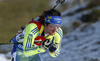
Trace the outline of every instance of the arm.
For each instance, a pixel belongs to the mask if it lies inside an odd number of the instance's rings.
[[[36,24],[32,23],[33,24],[29,24],[26,28],[25,30],[25,34],[23,44],[23,54],[24,52],[25,56],[29,56],[37,54],[45,51],[46,50],[44,50],[39,47],[33,47],[34,41],[34,40],[37,36],[39,33],[38,28]]]
[[[61,42],[63,34],[62,30],[60,29],[58,29],[55,34],[54,43],[49,49],[51,57],[52,56],[53,57],[57,57],[60,53],[61,46]]]

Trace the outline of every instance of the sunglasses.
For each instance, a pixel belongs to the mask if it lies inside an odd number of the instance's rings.
[[[62,26],[58,24],[50,24],[51,27],[56,28],[56,27],[59,28]]]

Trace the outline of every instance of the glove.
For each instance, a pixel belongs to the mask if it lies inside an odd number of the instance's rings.
[[[53,42],[53,40],[49,41],[51,40],[47,39],[43,42],[42,46],[46,49],[46,50],[52,46]]]
[[[56,51],[57,47],[57,43],[55,44],[53,44],[49,49],[50,52],[52,53]]]

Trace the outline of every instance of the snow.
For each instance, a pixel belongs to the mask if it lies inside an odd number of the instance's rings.
[[[80,6],[76,6],[73,8],[71,8],[61,13],[61,14],[63,18],[62,17],[63,22],[62,20],[62,25],[69,27],[70,25],[71,24],[75,21],[79,20],[80,17],[84,14],[90,13],[92,11],[90,10],[84,11],[77,13],[75,13],[75,11],[81,8],[85,8],[86,6],[89,2],[85,2],[84,4]],[[70,13],[74,14],[72,15],[67,15]]]
[[[10,61],[8,58],[7,60],[4,54],[0,54],[0,61]]]
[[[0,61],[11,61],[9,58],[11,57],[11,53],[12,45],[3,45],[1,46],[0,47],[0,52],[4,52],[4,54],[2,53],[0,53]],[[8,58],[8,59],[7,60],[7,58]]]

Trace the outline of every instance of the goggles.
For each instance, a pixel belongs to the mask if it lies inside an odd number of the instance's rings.
[[[57,29],[61,27],[61,25],[57,24],[50,24],[50,26],[54,28],[57,27]]]

